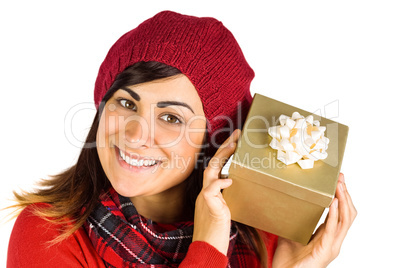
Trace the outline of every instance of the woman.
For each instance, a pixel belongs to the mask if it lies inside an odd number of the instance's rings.
[[[230,212],[221,195],[221,190],[230,186],[231,179],[219,179],[219,173],[226,159],[234,152],[241,128],[251,102],[249,87],[254,75],[232,34],[218,21],[212,18],[198,18],[165,11],[154,16],[123,36],[113,45],[100,68],[95,87],[95,104],[98,110],[76,165],[48,181],[43,182],[43,188],[33,193],[16,194],[20,207],[24,209],[16,221],[9,245],[8,262],[9,267],[53,267],[57,266],[80,267],[209,267],[324,267],[336,257],[347,231],[357,214],[344,185],[343,175],[340,176],[337,192],[326,222],[316,233],[312,241],[306,247],[231,221]]]

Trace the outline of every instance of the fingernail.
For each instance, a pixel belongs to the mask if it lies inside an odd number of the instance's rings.
[[[343,193],[344,191],[344,185],[342,181],[339,185],[340,188]]]
[[[224,182],[226,186],[227,185],[228,186],[232,184],[232,179],[227,178],[223,179],[226,181]]]
[[[341,172],[340,174],[339,179],[343,184],[345,181],[344,176]]]

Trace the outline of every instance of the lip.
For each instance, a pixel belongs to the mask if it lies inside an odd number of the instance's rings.
[[[127,151],[122,150],[125,154],[130,156],[130,158],[137,160],[155,160],[155,165],[149,166],[141,166],[139,167],[130,165],[123,160],[120,155],[120,150],[116,145],[115,148],[115,152],[116,158],[118,162],[121,167],[128,170],[132,172],[136,172],[147,171],[152,170],[158,167],[161,163],[161,161],[154,158],[149,158],[141,157],[137,154],[132,154],[125,152]]]

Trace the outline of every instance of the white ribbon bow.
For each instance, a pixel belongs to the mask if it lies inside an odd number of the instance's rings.
[[[311,169],[314,165],[314,161],[325,159],[328,155],[326,151],[328,147],[329,139],[323,135],[327,127],[321,126],[319,120],[314,120],[312,115],[310,115],[305,118],[297,112],[294,112],[291,117],[284,115],[280,115],[279,119],[280,125],[268,128],[268,134],[273,138],[270,145],[273,149],[277,150],[277,159],[287,165],[289,165],[297,162],[302,169]]]

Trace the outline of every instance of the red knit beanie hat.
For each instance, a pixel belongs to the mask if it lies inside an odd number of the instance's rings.
[[[104,96],[113,83],[117,75],[128,67],[140,61],[157,61],[175,67],[188,77],[197,90],[203,105],[204,112],[208,123],[208,138],[215,148],[225,140],[235,128],[239,128],[245,119],[252,100],[249,88],[254,75],[233,35],[221,22],[213,18],[206,17],[202,18],[184,15],[169,11],[163,11],[142,23],[136,28],[126,33],[112,46],[100,68],[96,82],[94,96],[97,109]]]

